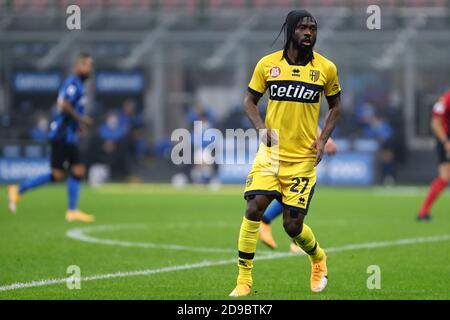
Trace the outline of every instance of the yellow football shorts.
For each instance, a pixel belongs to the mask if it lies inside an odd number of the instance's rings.
[[[257,154],[254,163],[246,181],[246,187],[244,193],[244,198],[247,199],[252,196],[259,195],[271,195],[282,202],[285,207],[291,207],[296,209],[306,215],[313,195],[316,182],[316,168],[313,161],[297,162],[286,162],[269,160],[266,156],[262,162],[261,159],[262,157]]]

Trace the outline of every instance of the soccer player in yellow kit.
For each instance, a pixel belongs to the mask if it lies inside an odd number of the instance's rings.
[[[229,295],[235,297],[245,296],[251,293],[253,261],[262,217],[268,205],[276,198],[283,204],[283,223],[285,231],[309,256],[312,268],[310,285],[313,292],[321,292],[325,287],[328,280],[326,254],[317,241],[310,227],[303,223],[313,195],[316,181],[316,166],[321,161],[324,151],[324,147],[334,128],[341,110],[340,97],[340,86],[336,67],[332,62],[313,50],[317,35],[317,22],[311,14],[304,10],[294,10],[287,15],[283,28],[285,35],[284,49],[265,56],[256,65],[245,100],[246,113],[256,129],[264,131],[262,141],[247,179],[244,197],[248,203],[240,230],[238,248],[238,261],[239,273],[236,287]],[[329,106],[325,125],[319,137],[317,133],[320,104],[323,94],[327,99]],[[269,94],[269,100],[265,122],[261,118],[257,105],[258,101],[267,90]]]

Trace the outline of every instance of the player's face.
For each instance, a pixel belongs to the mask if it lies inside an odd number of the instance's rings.
[[[310,17],[304,17],[297,25],[294,31],[293,39],[292,40],[295,47],[299,49],[303,49],[313,48],[316,41],[317,35],[317,26],[315,21]]]
[[[76,71],[76,73],[84,79],[85,79],[89,78],[92,73],[93,69],[93,62],[92,58],[79,58],[77,62],[75,67]]]

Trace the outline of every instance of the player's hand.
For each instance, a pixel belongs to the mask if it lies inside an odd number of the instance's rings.
[[[450,140],[447,140],[444,144],[444,148],[446,151],[446,153],[450,153]]]
[[[325,147],[325,143],[323,140],[319,139],[318,139],[311,145],[310,149],[312,150],[316,150],[317,151],[315,165],[316,166],[319,164],[322,159],[324,153]]]
[[[325,150],[326,154],[331,155],[332,155],[336,154],[337,150],[337,148],[336,144],[332,138],[329,138],[329,139],[325,145]]]
[[[275,145],[278,143],[278,139],[277,135],[275,131],[271,129],[263,129],[262,136],[262,141],[266,146],[270,147]]]
[[[88,128],[92,128],[94,124],[94,123],[93,119],[87,116],[84,116],[81,120],[83,125],[87,127]]]

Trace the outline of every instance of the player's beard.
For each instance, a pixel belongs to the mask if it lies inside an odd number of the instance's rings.
[[[294,49],[298,51],[300,56],[303,57],[308,57],[312,56],[314,46],[316,42],[316,39],[311,39],[311,44],[309,45],[305,45],[300,42],[293,41],[293,45]]]

